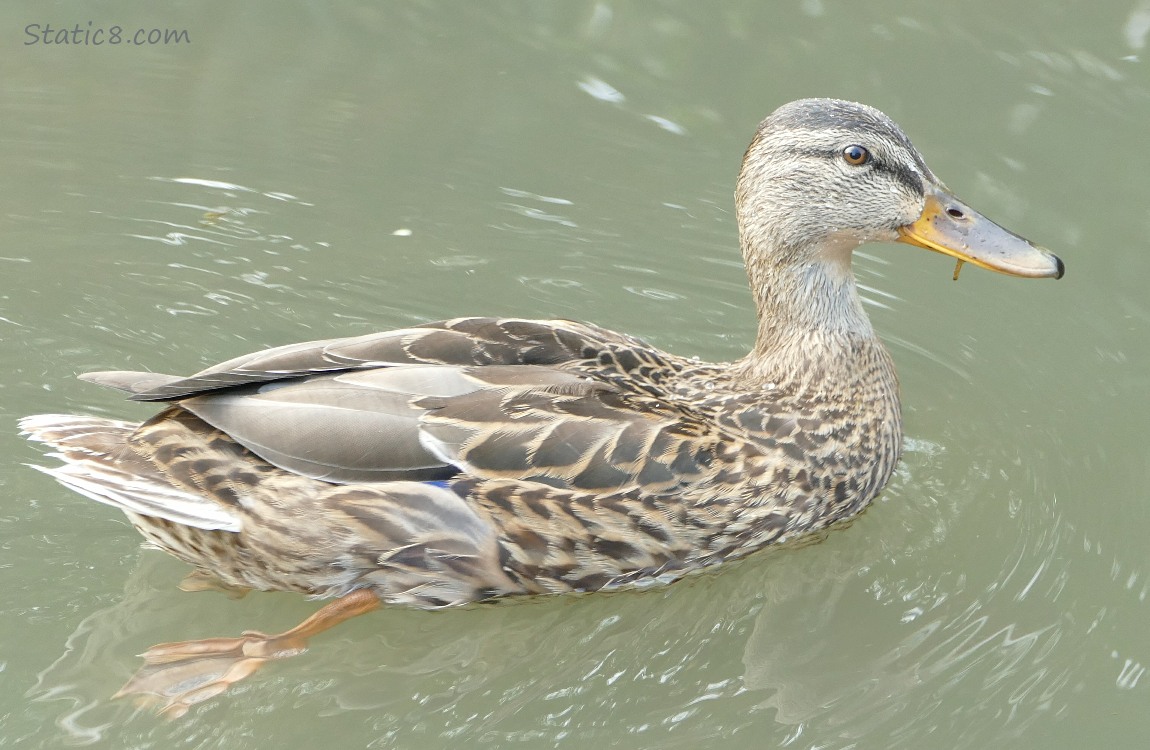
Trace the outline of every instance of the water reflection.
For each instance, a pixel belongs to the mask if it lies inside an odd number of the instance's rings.
[[[799,596],[822,605],[809,607],[810,618],[795,622],[792,608],[762,609],[744,655],[746,683],[772,692],[760,706],[773,709],[778,723],[808,728],[818,737],[836,735],[851,742],[875,734],[888,738],[884,747],[919,747],[925,734],[947,737],[947,748],[985,747],[989,738],[1017,732],[1065,709],[1076,664],[1054,655],[1065,634],[1079,625],[1052,605],[1061,588],[1050,580],[1042,589],[1044,618],[1011,605],[1032,594],[1043,573],[1064,572],[1066,533],[1048,533],[1040,524],[1030,524],[1012,558],[989,580],[967,572],[910,576],[900,569],[927,554],[927,547],[954,543],[963,536],[952,527],[963,514],[963,505],[985,492],[987,482],[975,466],[962,492],[933,484],[928,475],[938,469],[942,449],[913,450],[885,504],[919,504],[935,492],[947,494],[947,505],[932,505],[934,534],[922,525],[928,518],[899,527],[908,533],[884,540],[897,557],[854,570],[848,561],[838,573],[821,569],[813,580],[795,581]],[[865,591],[879,609],[868,609],[853,600]],[[960,716],[946,708],[956,702],[966,707]],[[848,582],[860,577],[857,588]],[[856,640],[865,631],[866,643]]]

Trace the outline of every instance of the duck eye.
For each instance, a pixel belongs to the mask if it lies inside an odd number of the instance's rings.
[[[867,163],[871,157],[870,153],[866,148],[859,145],[850,145],[842,150],[842,156],[847,163],[854,166],[860,166]]]

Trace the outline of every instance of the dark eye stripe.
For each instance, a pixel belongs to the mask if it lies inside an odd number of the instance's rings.
[[[917,194],[922,194],[924,191],[923,181],[921,177],[910,169],[898,164],[876,164],[876,168],[891,175],[911,192]]]
[[[891,163],[875,158],[872,152],[867,164],[873,169],[887,173],[913,193],[920,194],[924,192],[923,178],[913,170],[897,162]],[[836,159],[844,159],[842,150],[826,150],[807,148],[795,149],[804,155]],[[925,165],[917,165],[921,167]]]

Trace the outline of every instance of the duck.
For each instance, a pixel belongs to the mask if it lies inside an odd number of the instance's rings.
[[[294,592],[331,601],[290,631],[158,644],[143,654],[144,664],[119,694],[150,698],[171,717],[223,692],[268,661],[304,651],[311,636],[383,604],[440,609],[512,597],[606,591],[662,585],[773,546],[821,532],[863,511],[889,481],[900,457],[903,436],[898,381],[893,362],[865,313],[851,267],[853,249],[868,242],[899,242],[941,253],[963,263],[1023,278],[1062,278],[1065,266],[1058,256],[981,216],[944,187],[895,121],[871,106],[835,99],[804,99],[782,105],[760,123],[742,161],[735,194],[738,235],[759,322],[752,349],[740,360],[715,364],[660,350],[635,337],[571,320],[463,317],[366,335],[285,345],[231,359],[189,376],[117,371],[87,373],[80,378],[158,405],[159,412],[142,423],[79,415],[35,415],[20,420],[23,435],[51,447],[60,465],[39,468],[71,490],[122,510],[148,543],[193,566],[189,587]]]

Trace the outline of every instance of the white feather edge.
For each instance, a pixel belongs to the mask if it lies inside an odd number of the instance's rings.
[[[143,480],[92,462],[80,461],[57,467],[46,467],[33,464],[28,465],[52,477],[65,486],[95,501],[138,515],[161,518],[176,523],[201,529],[237,532],[242,531],[242,520],[211,500],[156,483]]]

